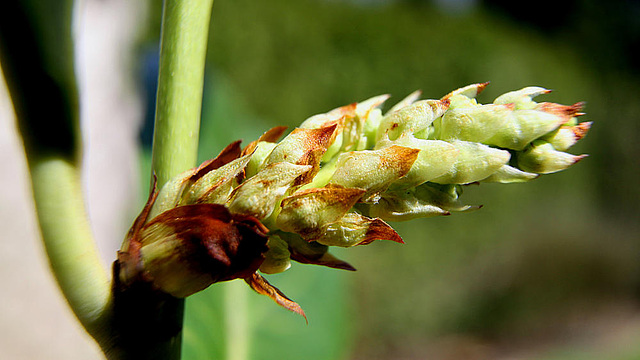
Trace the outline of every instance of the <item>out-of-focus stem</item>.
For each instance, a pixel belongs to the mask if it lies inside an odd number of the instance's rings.
[[[0,61],[12,100],[29,167],[36,211],[44,245],[53,274],[70,306],[79,320],[91,335],[104,347],[111,340],[108,321],[111,315],[109,277],[100,260],[86,215],[80,178],[80,150],[78,95],[74,67],[71,28],[72,0],[25,0],[4,4],[0,13]]]

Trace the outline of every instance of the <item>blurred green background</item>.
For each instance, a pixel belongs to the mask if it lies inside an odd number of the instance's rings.
[[[562,173],[542,177],[530,183],[509,185],[487,184],[466,188],[466,203],[485,205],[479,212],[393,224],[407,244],[381,242],[336,253],[359,269],[354,273],[296,264],[287,272],[267,278],[306,310],[310,325],[239,283],[219,284],[187,300],[184,359],[237,358],[274,359],[640,359],[640,239],[638,235],[640,102],[640,2],[628,0],[604,1],[585,0],[528,2],[456,0],[420,1],[273,0],[266,2],[243,0],[214,2],[199,159],[211,158],[234,139],[252,140],[276,124],[294,127],[309,116],[381,93],[393,94],[390,104],[419,88],[426,98],[438,98],[458,87],[477,82],[493,82],[478,99],[487,103],[504,92],[535,84],[555,91],[537,100],[569,104],[586,100],[586,114],[581,120],[595,122],[590,134],[571,150],[574,154],[589,153],[590,157]],[[146,39],[140,46],[140,89],[148,94],[148,120],[153,118],[160,4],[154,4]],[[142,132],[143,158],[148,159],[151,131],[150,121]]]

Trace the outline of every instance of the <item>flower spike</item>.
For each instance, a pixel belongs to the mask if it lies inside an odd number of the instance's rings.
[[[125,285],[138,281],[149,282],[159,290],[178,297],[188,296],[216,282],[242,278],[257,292],[271,298],[280,305],[305,317],[301,307],[257,273],[274,274],[289,270],[292,261],[352,271],[354,267],[329,253],[330,246],[347,247],[370,244],[376,240],[404,241],[386,221],[401,221],[476,210],[482,206],[464,204],[460,199],[465,185],[484,183],[523,183],[567,168],[586,157],[565,152],[587,134],[593,123],[577,121],[585,104],[563,105],[533,100],[550,91],[541,87],[527,87],[501,95],[491,104],[481,104],[475,99],[490,83],[477,83],[453,91],[438,100],[419,100],[421,92],[414,92],[383,113],[382,107],[390,96],[381,95],[310,117],[281,140],[285,127],[272,128],[242,150],[239,142],[232,143],[214,159],[175,177],[158,192],[154,188],[140,216],[136,220],[118,255],[119,281]]]

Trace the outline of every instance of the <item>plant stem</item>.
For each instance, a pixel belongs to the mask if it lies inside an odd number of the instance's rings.
[[[160,62],[152,161],[152,171],[157,177],[157,185],[160,189],[168,180],[182,172],[196,166],[207,41],[213,0],[165,0],[163,10]],[[184,299],[178,299],[158,291],[148,284],[142,283],[120,290],[116,281],[115,304],[115,326],[122,339],[114,350],[114,358],[143,359],[180,359],[184,306]]]
[[[245,283],[240,281],[232,281],[220,285],[224,295],[224,299],[223,303],[224,311],[225,346],[226,360],[247,360],[249,349],[248,344],[250,343],[248,325],[248,289]]]
[[[204,70],[209,24],[213,0],[165,0],[163,14],[159,82],[157,95],[156,116],[153,147],[152,168],[158,179],[159,188],[172,177],[196,165],[204,76]]]
[[[22,137],[30,172],[36,211],[43,241],[53,274],[70,306],[81,323],[103,347],[109,340],[108,320],[110,315],[110,290],[109,277],[100,260],[88,222],[83,199],[80,178],[80,150],[78,98],[74,69],[71,27],[72,1],[26,0],[4,4],[0,14],[0,59]]]

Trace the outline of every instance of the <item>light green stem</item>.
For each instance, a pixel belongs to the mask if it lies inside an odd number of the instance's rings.
[[[52,271],[63,293],[74,313],[85,328],[103,347],[108,346],[110,339],[109,319],[111,315],[109,275],[100,260],[88,222],[83,200],[79,166],[81,149],[79,131],[78,98],[73,59],[73,43],[71,33],[71,17],[73,5],[72,0],[24,0],[19,2],[9,2],[0,12],[0,61],[15,111],[19,129],[22,136],[29,167],[36,211],[43,241]]]
[[[110,291],[110,280],[103,267],[91,235],[91,230],[87,220],[81,191],[80,172],[75,164],[59,157],[45,157],[30,160],[30,168],[37,214],[47,255],[59,285],[70,306],[84,327],[104,346],[107,339]]]
[[[196,165],[204,76],[204,71],[209,25],[213,0],[165,0],[164,6],[160,60],[160,68],[153,150],[152,168],[158,179],[159,188],[174,176]]]
[[[248,327],[248,289],[245,283],[241,281],[233,281],[220,285],[224,294],[224,302],[223,300],[224,312],[225,346],[226,360],[248,360],[249,348],[248,344],[250,343]]]

